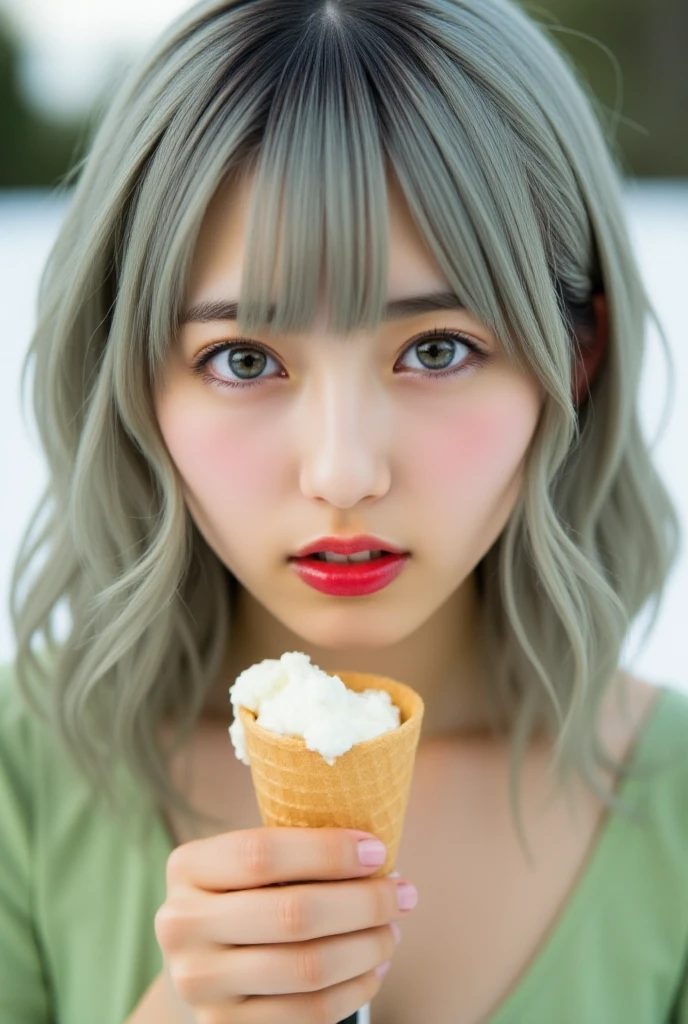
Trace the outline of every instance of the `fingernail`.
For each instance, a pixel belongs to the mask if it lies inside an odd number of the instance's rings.
[[[409,883],[401,883],[397,885],[397,892],[400,910],[410,910],[414,908],[417,902],[418,896],[415,886]]]
[[[358,856],[361,864],[367,866],[379,866],[383,864],[386,857],[386,849],[383,843],[377,840],[369,839],[358,841]]]
[[[389,969],[391,965],[391,961],[388,961],[375,968],[375,972],[379,978],[383,977]]]
[[[401,931],[399,926],[397,922],[390,922],[390,927],[394,936],[395,942],[398,944],[401,940]]]

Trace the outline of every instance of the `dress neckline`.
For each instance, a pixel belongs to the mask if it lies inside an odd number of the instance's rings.
[[[547,986],[555,963],[580,917],[594,900],[597,887],[607,882],[606,863],[614,859],[618,836],[623,836],[622,826],[626,823],[618,815],[607,810],[598,828],[596,838],[568,897],[533,958],[502,1001],[487,1018],[486,1024],[512,1024],[519,1014],[527,1011],[532,994]],[[638,766],[653,741],[655,732],[673,695],[672,688],[659,684],[660,691],[623,762],[625,769],[633,771]],[[632,776],[624,776],[615,791],[616,798],[625,802],[640,780]]]
[[[525,1012],[532,992],[547,984],[547,977],[553,964],[580,916],[593,897],[597,886],[607,880],[604,868],[607,861],[614,856],[615,841],[624,822],[607,810],[598,828],[597,836],[566,901],[532,959],[505,998],[490,1015],[486,1024],[512,1024],[515,1012]],[[665,685],[657,685],[659,693],[623,762],[624,767],[631,771],[637,767],[654,737],[655,732],[674,695],[673,689]],[[173,851],[175,844],[162,812],[158,810],[154,816],[156,830],[167,857]],[[633,776],[624,776],[615,792],[616,797],[623,802],[638,781]]]

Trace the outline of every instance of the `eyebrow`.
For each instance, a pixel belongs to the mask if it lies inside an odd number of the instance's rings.
[[[461,303],[456,294],[450,291],[443,291],[413,296],[389,302],[386,306],[383,316],[385,321],[418,315],[439,310],[465,310],[465,306]],[[184,313],[180,326],[192,323],[202,323],[238,319],[238,301],[206,300],[196,304]],[[268,310],[268,322],[272,322],[274,315],[274,304]]]

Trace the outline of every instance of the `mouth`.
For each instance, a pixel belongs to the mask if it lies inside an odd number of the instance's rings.
[[[353,597],[371,594],[388,586],[401,574],[412,555],[377,551],[373,552],[359,553],[354,556],[326,556],[319,552],[289,559],[294,571],[304,583],[326,594],[342,597]]]
[[[411,553],[397,545],[387,537],[368,534],[361,534],[354,536],[340,535],[323,535],[315,538],[294,550],[289,560],[298,560],[309,558],[331,563],[349,561],[360,562],[395,555],[407,555]]]
[[[393,556],[394,552],[379,549],[373,551],[361,552],[354,554],[345,556],[327,552],[316,552],[303,556],[291,556],[289,560],[302,562],[307,561],[315,561],[327,564],[338,565],[355,564],[359,564],[371,562],[376,562],[383,558]]]

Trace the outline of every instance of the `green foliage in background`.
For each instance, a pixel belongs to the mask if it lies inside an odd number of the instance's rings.
[[[635,176],[688,178],[688,0],[544,0],[539,4],[519,0],[523,9],[548,29],[553,39],[566,51],[597,100],[595,105],[627,173]]]
[[[688,0],[545,0],[540,4],[517,0],[534,19],[545,26],[573,62],[591,92],[594,104],[626,174],[633,176],[688,178],[688,75],[685,70],[688,47]],[[31,106],[20,87],[22,41],[0,11],[0,188],[52,187],[58,184],[87,150],[89,140],[107,97],[98,96],[83,118],[55,121]]]
[[[54,186],[81,155],[85,140],[85,120],[53,121],[30,106],[20,90],[19,77],[19,65],[21,57],[20,41],[0,11],[0,188],[25,188]]]

